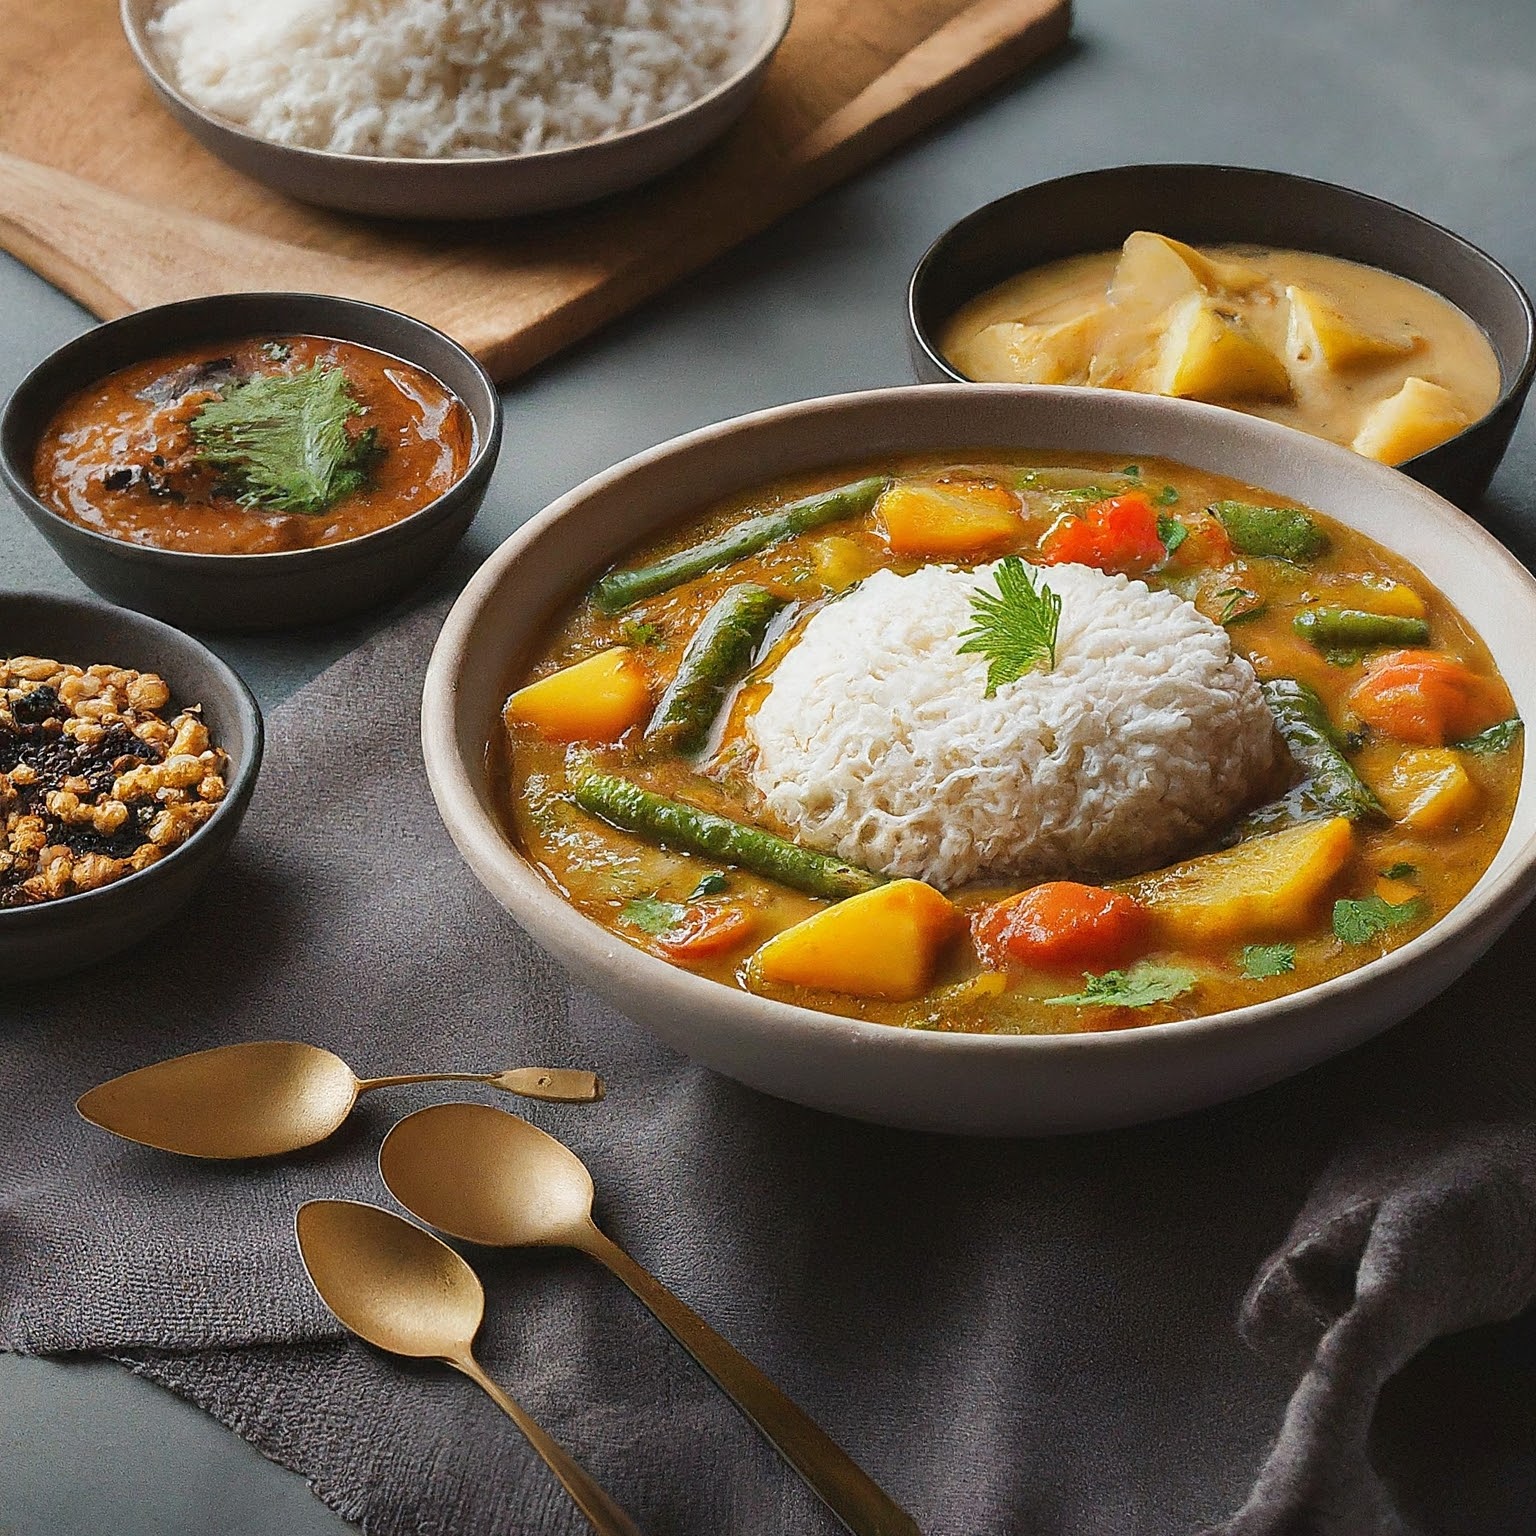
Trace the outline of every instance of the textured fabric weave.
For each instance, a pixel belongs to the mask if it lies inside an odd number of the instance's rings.
[[[457,1090],[419,1087],[370,1094],[338,1137],[302,1157],[260,1165],[199,1165],[119,1143],[75,1118],[71,1101],[94,1082],[167,1055],[239,1039],[298,1037],[336,1048],[361,1074],[542,1064],[593,1066],[612,1086],[602,1107],[536,1106],[484,1092],[567,1140],[593,1167],[601,1224],[779,1381],[936,1536],[1186,1536],[1247,1506],[1227,1529],[1242,1536],[1380,1536],[1429,1511],[1434,1529],[1498,1534],[1500,1515],[1469,1527],[1468,1469],[1413,1478],[1435,1452],[1410,1443],[1390,1491],[1368,1468],[1366,1433],[1380,1383],[1434,1334],[1512,1315],[1536,1289],[1536,1153],[1530,1128],[1536,1049],[1522,993],[1536,925],[1528,920],[1447,999],[1369,1047],[1264,1094],[1180,1121],[1107,1135],[1046,1142],[981,1143],[865,1127],[771,1101],[690,1066],[571,983],[475,886],[440,827],[419,765],[415,698],[439,614],[423,612],[349,657],[273,714],[268,761],[245,830],[199,907],[148,947],[66,983],[0,994],[0,1060],[6,1082],[32,1085],[0,1121],[0,1344],[17,1351],[102,1351],[205,1407],[379,1536],[580,1532],[584,1525],[510,1425],[473,1387],[440,1367],[404,1365],[344,1338],[309,1290],[292,1241],[293,1210],[306,1198],[343,1195],[390,1203],[375,1172],[377,1142],[396,1117]],[[625,1290],[581,1255],[471,1253],[489,1292],[483,1363],[658,1536],[808,1533],[834,1528],[817,1504]],[[1279,1370],[1245,1348],[1233,1321],[1257,1266],[1242,1328]]]

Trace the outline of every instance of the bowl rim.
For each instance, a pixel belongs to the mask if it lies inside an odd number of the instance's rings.
[[[503,434],[504,410],[499,391],[484,365],[458,340],[418,317],[371,301],[299,290],[252,290],[198,296],[136,310],[90,327],[45,355],[23,376],[0,411],[0,474],[13,496],[75,537],[124,559],[158,565],[179,564],[189,574],[200,567],[273,573],[295,563],[345,562],[363,548],[377,548],[377,541],[407,541],[458,503],[465,490],[493,471]],[[44,373],[90,357],[93,351],[120,330],[143,327],[152,334],[155,319],[205,308],[211,313],[253,305],[296,303],[316,305],[341,315],[366,313],[428,333],[455,352],[481,385],[490,408],[490,427],[482,433],[472,403],[440,377],[435,370],[407,355],[341,335],[327,336],[312,328],[289,332],[359,346],[425,371],[462,403],[470,415],[477,440],[462,475],[441,493],[401,519],[350,538],[300,549],[248,552],[225,552],[173,549],[123,540],[67,518],[41,498],[33,485],[31,464],[17,464],[9,450],[13,414]],[[87,380],[73,385],[71,394],[134,364],[125,362],[104,373],[92,369]],[[242,333],[250,338],[263,333],[261,326]],[[139,358],[142,363],[155,355],[152,347]]]
[[[1522,283],[1503,263],[1465,236],[1406,206],[1343,184],[1268,167],[1184,161],[1135,163],[1092,168],[1025,185],[979,205],[945,228],[926,248],[909,276],[906,297],[906,318],[909,335],[921,349],[926,360],[953,382],[968,385],[983,383],[960,372],[945,358],[923,315],[924,290],[935,270],[941,270],[949,242],[970,226],[1012,199],[1114,174],[1199,172],[1257,174],[1351,198],[1406,218],[1485,265],[1502,280],[1523,312],[1524,330],[1520,364],[1507,378],[1501,370],[1501,390],[1489,409],[1442,443],[1391,467],[1403,471],[1430,455],[1458,444],[1531,388],[1536,376],[1536,305]],[[1379,269],[1413,283],[1388,265]],[[1467,315],[1485,335],[1481,321]],[[1234,407],[1217,407],[1248,415]],[[1431,288],[1442,300],[1447,296]]]
[[[537,169],[627,144],[706,110],[762,72],[781,45],[793,20],[797,0],[765,0],[766,29],[762,40],[740,66],[702,96],[658,118],[607,136],[531,153],[467,157],[391,156],[361,154],[286,144],[263,137],[243,125],[197,105],[166,77],[146,29],[151,16],[145,14],[142,23],[138,12],[163,9],[163,0],[119,0],[119,17],[127,42],[139,65],[156,89],[190,113],[222,132],[260,150],[296,157],[317,167],[398,169],[413,168],[433,175],[466,177],[512,167]]]
[[[1509,867],[1489,882],[1486,876],[1437,922],[1405,944],[1350,971],[1281,997],[1180,1021],[1060,1035],[1005,1035],[903,1028],[762,997],[689,972],[637,948],[577,911],[544,881],[495,819],[481,811],[473,782],[457,750],[458,678],[481,614],[499,594],[520,556],[574,508],[635,472],[693,446],[819,412],[835,412],[878,403],[899,411],[906,401],[949,393],[949,384],[916,384],[836,394],[774,406],[699,428],[640,452],[579,484],[520,527],[486,559],[454,602],[432,650],[423,686],[421,721],[424,766],[441,818],[469,868],[516,921],[543,945],[551,932],[580,950],[594,977],[616,976],[627,991],[644,987],[655,1005],[686,1009],[699,1016],[722,1012],[788,1046],[812,1033],[836,1032],[852,1044],[919,1056],[977,1053],[998,1057],[1042,1052],[1084,1058],[1183,1050],[1192,1042],[1258,1033],[1368,986],[1387,983],[1461,937],[1481,938],[1484,946],[1527,905],[1536,889],[1536,831],[1514,852]],[[1251,433],[1333,461],[1341,470],[1379,480],[1385,493],[1420,499],[1436,517],[1456,523],[1485,557],[1526,590],[1536,614],[1536,577],[1484,527],[1433,491],[1390,467],[1274,422],[1200,402],[1079,386],[972,384],[992,395],[1072,400],[1074,408],[1205,416],[1227,433]],[[515,911],[502,897],[502,887],[515,890],[520,901]],[[1528,740],[1525,774],[1531,775],[1536,743]],[[545,614],[570,595],[567,591],[540,608]]]
[[[229,689],[236,710],[250,730],[250,749],[226,786],[226,794],[210,818],[183,842],[153,864],[94,889],[16,907],[0,908],[0,926],[44,925],[56,915],[79,910],[80,904],[130,890],[143,890],[150,882],[166,878],[166,872],[214,826],[241,817],[255,784],[265,752],[265,720],[258,700],[239,672],[207,645],[184,631],[140,612],[90,598],[0,587],[0,607],[17,598],[56,609],[66,617],[110,618],[141,635],[152,645],[170,635],[176,643],[192,648]],[[175,698],[175,679],[160,673],[172,687]]]

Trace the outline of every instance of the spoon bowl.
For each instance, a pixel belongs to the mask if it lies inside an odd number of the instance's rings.
[[[595,1190],[589,1171],[574,1152],[527,1121],[478,1104],[463,1102],[439,1105],[403,1118],[388,1132],[380,1151],[380,1167],[386,1184],[401,1204],[435,1227],[467,1241],[494,1247],[555,1246],[589,1247],[592,1237],[601,1237],[590,1219]]]
[[[304,1204],[296,1216],[297,1239],[306,1271],[325,1305],[347,1328],[373,1346],[407,1357],[453,1360],[469,1357],[484,1314],[484,1291],[475,1273],[455,1251],[426,1231],[378,1207],[349,1201],[325,1200]]]
[[[293,1152],[323,1141],[344,1123],[361,1093],[385,1086],[446,1080],[478,1082],[532,1098],[560,1102],[595,1102],[604,1096],[604,1085],[594,1073],[571,1069],[521,1068],[495,1074],[441,1073],[360,1079],[336,1053],[299,1041],[240,1042],[154,1063],[97,1086],[80,1097],[75,1108],[85,1119],[129,1141],[184,1155],[212,1159],[247,1159]]]

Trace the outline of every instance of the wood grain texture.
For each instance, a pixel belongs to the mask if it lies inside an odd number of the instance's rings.
[[[113,0],[0,0],[0,244],[103,318],[175,299],[218,292],[280,288],[328,292],[386,303],[446,329],[478,354],[499,380],[509,379],[627,310],[1057,47],[1070,29],[1070,0],[802,0],[754,107],[724,139],[686,166],[641,189],[573,213],[484,225],[395,225],[324,212],[290,201],[229,169],[183,132],[157,103],[122,39]]]

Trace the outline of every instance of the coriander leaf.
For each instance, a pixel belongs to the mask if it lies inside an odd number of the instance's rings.
[[[974,623],[960,634],[959,654],[979,654],[988,658],[985,697],[993,697],[1000,685],[1015,681],[1034,670],[1050,671],[1055,665],[1055,645],[1062,605],[1060,597],[1017,556],[1008,556],[995,566],[996,595],[983,588],[974,589],[971,604]]]
[[[651,936],[661,935],[676,925],[684,915],[684,908],[680,904],[660,899],[656,894],[631,898],[620,912],[620,921]]]
[[[1389,880],[1408,880],[1416,878],[1418,871],[1416,866],[1407,862],[1397,862],[1381,872],[1382,877]]]
[[[1133,479],[1139,479],[1141,475],[1141,469],[1139,465],[1132,463],[1127,465],[1122,469],[1121,473],[1126,476]]]
[[[1186,525],[1170,514],[1160,513],[1157,518],[1157,533],[1168,554],[1172,554],[1189,537],[1189,530]]]
[[[709,896],[719,895],[729,889],[729,879],[722,871],[710,871],[703,876],[688,897],[689,902]]]
[[[259,375],[226,388],[219,397],[206,403],[190,420],[189,429],[198,461],[222,471],[239,503],[272,511],[320,514],[344,496],[362,488],[379,449],[374,428],[352,437],[346,425],[361,409],[342,370],[317,363],[303,372],[287,375]]]
[[[1224,626],[1230,626],[1256,617],[1266,610],[1267,605],[1257,593],[1249,589],[1234,586],[1220,589],[1214,594],[1216,598],[1226,600],[1218,616],[1218,622]]]
[[[1163,486],[1156,499],[1158,504],[1164,506],[1170,506],[1178,503],[1180,499],[1180,493],[1172,484]]]
[[[657,625],[632,619],[627,619],[620,625],[620,636],[626,644],[637,647],[652,645],[659,639],[661,631]]]
[[[1333,910],[1333,928],[1337,938],[1345,943],[1364,944],[1389,929],[1419,921],[1429,912],[1428,902],[1417,897],[1400,904],[1393,904],[1374,894],[1366,898],[1337,900]]]
[[[1242,950],[1241,967],[1243,976],[1248,979],[1259,980],[1275,977],[1292,972],[1295,968],[1295,946],[1289,943],[1247,946]]]
[[[1128,971],[1110,971],[1101,975],[1085,974],[1083,992],[1044,999],[1048,1005],[1142,1007],[1169,1001],[1191,991],[1198,979],[1194,972],[1177,967],[1145,963],[1134,966]]]
[[[1523,729],[1523,723],[1517,716],[1489,727],[1475,736],[1453,743],[1456,748],[1477,755],[1491,755],[1508,749]]]

